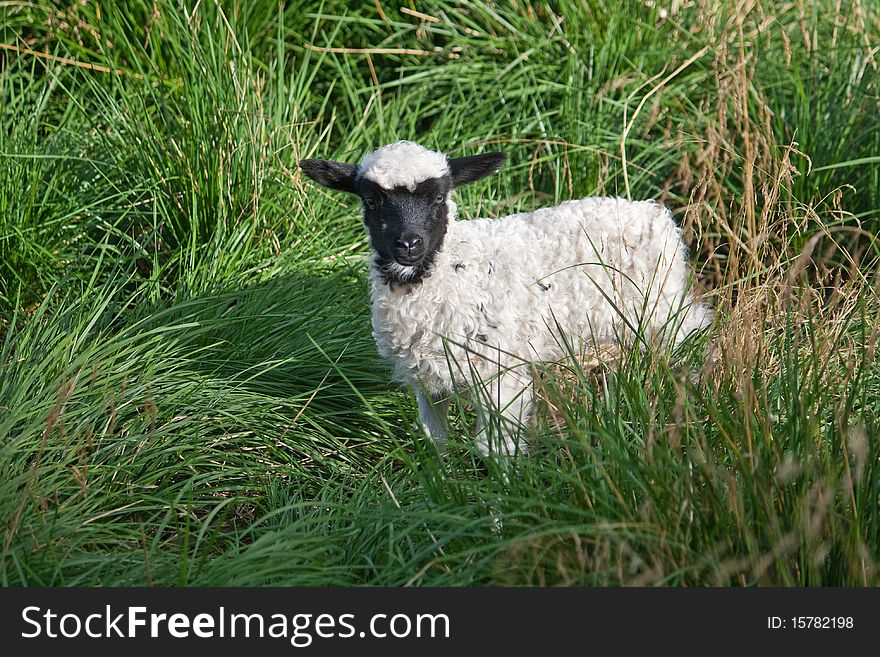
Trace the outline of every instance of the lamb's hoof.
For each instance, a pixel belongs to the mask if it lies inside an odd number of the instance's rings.
[[[490,509],[491,516],[490,521],[490,530],[495,536],[501,537],[503,529],[503,521],[499,509],[493,506]]]

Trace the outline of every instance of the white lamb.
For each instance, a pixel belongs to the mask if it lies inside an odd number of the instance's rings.
[[[365,156],[358,165],[315,159],[300,161],[300,168],[319,184],[359,195],[373,253],[370,280],[373,334],[380,354],[391,361],[395,378],[411,387],[417,396],[420,421],[425,432],[441,444],[446,434],[448,400],[454,390],[471,392],[478,410],[477,446],[484,455],[496,450],[510,453],[527,448],[518,430],[529,417],[532,397],[529,362],[557,360],[592,345],[621,340],[632,344],[636,335],[659,344],[675,344],[710,322],[712,312],[706,305],[694,302],[688,287],[686,248],[668,210],[652,201],[629,201],[618,198],[593,197],[496,219],[457,220],[452,189],[496,172],[507,156],[500,152],[453,159],[406,140],[383,147]]]

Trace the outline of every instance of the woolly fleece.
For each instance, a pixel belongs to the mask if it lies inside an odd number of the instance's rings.
[[[358,176],[366,178],[388,191],[396,187],[405,187],[412,192],[418,184],[430,178],[438,178],[449,173],[446,155],[442,153],[429,150],[418,144],[408,141],[400,141],[380,148],[364,156],[358,167]]]
[[[468,386],[526,362],[555,360],[566,356],[565,339],[578,348],[631,335],[631,328],[642,326],[645,333],[677,343],[692,331],[706,326],[712,317],[708,306],[693,301],[687,285],[686,249],[670,212],[655,202],[596,197],[565,202],[558,206],[501,218],[458,221],[451,215],[445,242],[428,274],[419,284],[386,284],[375,267],[371,270],[372,326],[379,353],[393,364],[394,378],[437,397],[445,396],[456,386]]]

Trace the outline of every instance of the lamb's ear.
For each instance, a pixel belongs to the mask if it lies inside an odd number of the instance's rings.
[[[301,170],[314,181],[329,188],[356,194],[355,179],[357,169],[356,165],[327,160],[315,159],[305,159],[298,162]]]
[[[478,180],[496,172],[503,164],[507,158],[507,154],[500,152],[490,152],[485,154],[449,159],[448,164],[450,170],[453,186],[457,187]]]

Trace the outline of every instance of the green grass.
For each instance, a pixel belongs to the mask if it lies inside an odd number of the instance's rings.
[[[804,11],[771,2],[746,12],[702,0],[666,15],[642,2],[498,2],[199,2],[37,2],[0,6],[0,145],[0,582],[5,585],[880,585],[880,367],[877,362],[880,109],[875,43],[880,42],[880,18],[872,2],[820,0]],[[511,162],[498,176],[460,191],[463,216],[500,215],[594,193],[661,199],[676,211],[699,279],[719,314],[709,335],[695,340],[682,368],[663,354],[634,352],[606,364],[567,362],[544,366],[531,453],[517,460],[514,477],[473,454],[467,408],[459,406],[450,449],[444,455],[413,435],[415,400],[392,384],[370,337],[365,238],[355,203],[303,180],[295,162],[309,156],[355,161],[367,150],[403,137],[458,155],[504,149]]]

